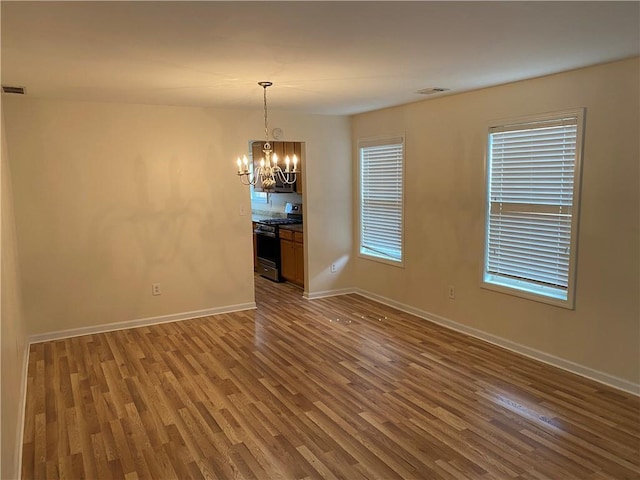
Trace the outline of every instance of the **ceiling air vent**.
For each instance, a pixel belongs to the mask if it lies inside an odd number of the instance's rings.
[[[418,91],[417,93],[420,94],[425,95],[429,95],[446,91],[450,90],[448,88],[436,87],[429,87],[431,88],[426,88]]]
[[[2,85],[2,91],[3,93],[12,94],[17,94],[24,95],[25,93],[25,87],[15,86]]]

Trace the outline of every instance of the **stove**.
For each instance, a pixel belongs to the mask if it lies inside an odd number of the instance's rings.
[[[282,281],[281,274],[281,255],[280,250],[279,227],[283,225],[302,224],[302,212],[300,204],[287,203],[285,207],[286,218],[272,218],[259,221],[256,225],[254,232],[256,236],[257,262],[257,272],[262,276],[278,282]]]
[[[271,225],[278,225],[297,224],[302,223],[302,219],[290,218],[273,218],[271,219],[267,219],[259,221],[258,223],[262,224]]]
[[[300,224],[302,221],[301,219],[293,218],[274,218],[272,219],[268,219],[257,222],[256,228],[253,233],[267,235],[273,237],[277,236],[278,232],[278,227],[282,225]]]

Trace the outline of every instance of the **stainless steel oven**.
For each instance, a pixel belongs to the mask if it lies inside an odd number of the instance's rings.
[[[282,281],[281,272],[281,256],[279,232],[279,225],[302,223],[301,205],[295,204],[287,203],[285,209],[287,216],[286,218],[272,218],[257,222],[254,232],[256,236],[257,273],[276,282]]]
[[[262,222],[259,222],[255,229],[256,239],[257,267],[257,272],[261,275],[277,282],[281,281],[280,274],[280,243],[277,226]]]

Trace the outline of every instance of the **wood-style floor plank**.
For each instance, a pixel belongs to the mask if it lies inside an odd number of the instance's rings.
[[[29,355],[22,478],[227,479],[395,479],[640,479],[640,402],[639,398],[532,360],[355,295],[303,301],[300,288],[256,277],[256,310],[34,344]]]

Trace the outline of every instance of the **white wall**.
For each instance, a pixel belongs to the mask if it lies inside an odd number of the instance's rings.
[[[351,268],[352,250],[352,178],[351,145],[349,119],[345,117],[313,116],[304,116],[282,113],[276,113],[272,116],[270,111],[270,121],[273,126],[282,128],[287,138],[305,142],[305,163],[302,167],[303,176],[304,246],[306,259],[305,270],[305,292],[311,296],[325,292],[353,287]],[[333,262],[339,266],[336,273],[330,273],[330,267]]]
[[[258,111],[221,110],[175,107],[51,101],[26,97],[8,99],[5,106],[8,145],[12,153],[16,217],[25,310],[29,335],[203,310],[244,306],[254,301],[251,215],[239,216],[240,205],[250,212],[249,190],[236,178],[234,159],[247,149],[248,140],[260,137],[262,117]],[[348,119],[340,117],[275,114],[273,123],[307,144],[307,168],[305,172],[307,194],[306,246],[309,252],[308,289],[334,289],[348,280],[341,275],[326,275],[317,265],[351,250],[351,237],[340,237],[339,241],[325,242],[322,237],[330,230],[349,231],[351,222],[351,211],[336,215],[330,209],[342,199],[350,204],[351,169]],[[162,296],[151,296],[151,286],[155,281],[162,284]],[[320,163],[330,168],[318,168]]]
[[[22,313],[22,303],[20,289],[20,278],[18,268],[18,255],[13,207],[11,172],[9,167],[8,154],[5,138],[5,126],[3,117],[2,130],[0,176],[1,221],[0,250],[1,275],[0,282],[0,340],[1,346],[0,365],[1,373],[0,396],[0,417],[1,421],[0,436],[0,479],[14,479],[20,477],[19,468],[20,445],[24,404],[26,361],[26,351],[27,347],[25,322]]]
[[[398,268],[358,258],[354,263],[354,280],[357,287],[390,300],[541,352],[636,386],[640,385],[639,228],[639,89],[638,58],[359,115],[352,118],[352,140],[355,146],[359,138],[406,132],[405,248],[406,268]],[[576,308],[572,311],[480,288],[484,231],[484,150],[488,121],[493,120],[569,109],[586,106],[586,121],[579,242]],[[456,300],[447,299],[447,285],[455,285]]]

